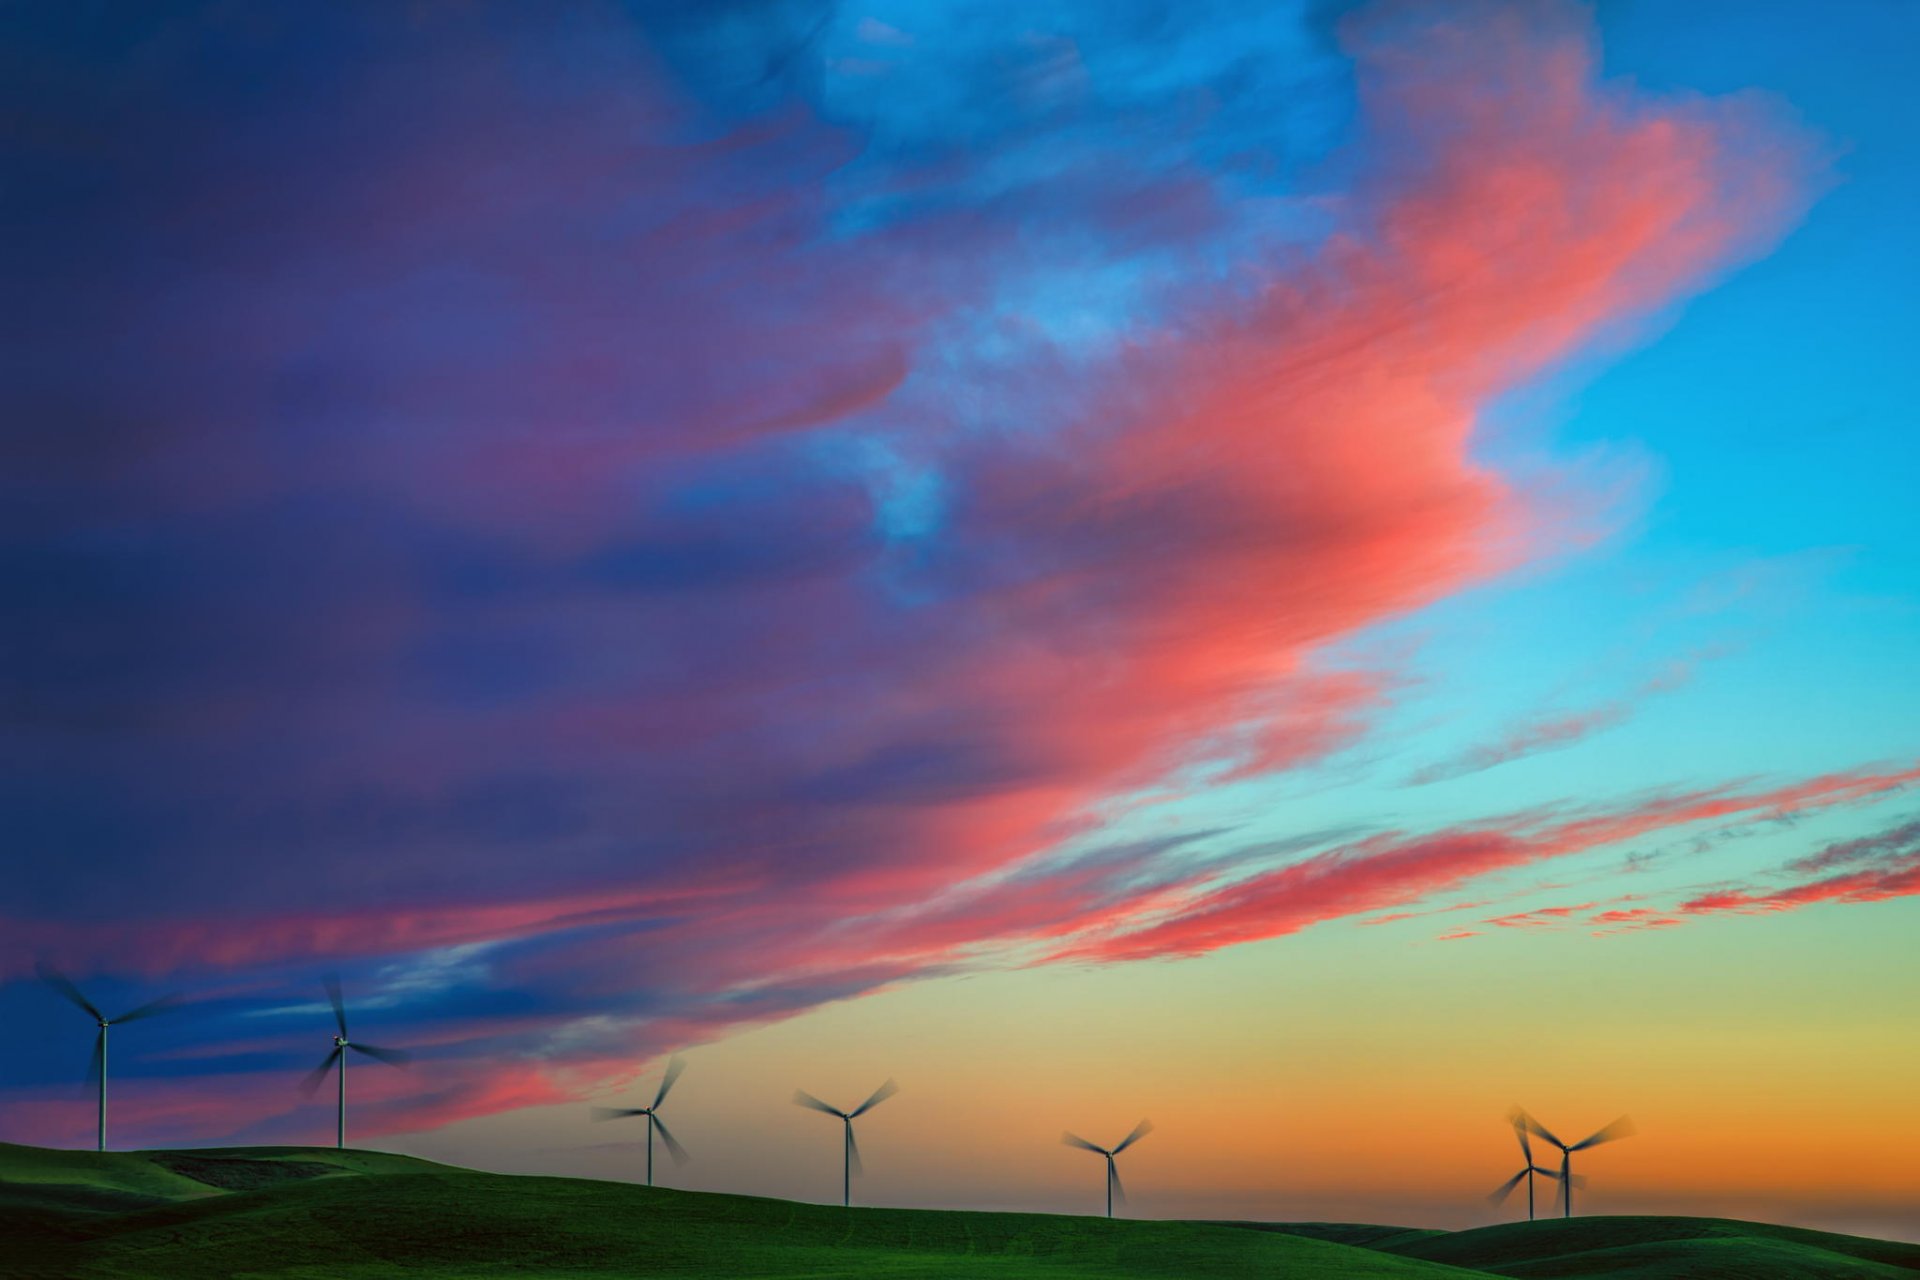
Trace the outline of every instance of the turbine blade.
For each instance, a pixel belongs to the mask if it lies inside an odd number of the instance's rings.
[[[813,1109],[840,1118],[845,1118],[845,1113],[827,1104],[803,1090],[796,1090],[793,1100],[796,1105]]]
[[[1637,1130],[1629,1117],[1623,1115],[1601,1130],[1571,1147],[1570,1150],[1576,1152],[1609,1142],[1633,1136]]]
[[[1489,1202],[1495,1205],[1503,1203],[1517,1186],[1528,1174],[1529,1170],[1523,1168],[1487,1197]]]
[[[1117,1155],[1152,1131],[1153,1126],[1150,1120],[1143,1118],[1130,1134],[1113,1149],[1113,1154]]]
[[[98,1084],[104,1068],[106,1030],[103,1028],[97,1031],[88,1069],[85,1078],[85,1085],[90,1088]]]
[[[676,1055],[670,1059],[652,1106],[656,1110],[663,1102],[669,1091],[684,1070],[685,1064],[684,1059]]]
[[[171,1011],[182,1002],[182,997],[177,994],[172,994],[143,1005],[110,1021],[116,1024],[134,1021]]]
[[[852,1126],[849,1123],[846,1127],[846,1148],[848,1159],[848,1164],[852,1175],[861,1177],[864,1173],[863,1164]]]
[[[302,1092],[309,1097],[318,1089],[337,1060],[344,1054],[337,1045],[323,1060],[321,1064],[302,1079],[300,1086]]]
[[[1585,1190],[1588,1184],[1588,1178],[1582,1174],[1571,1175],[1570,1181],[1573,1188]]]
[[[1524,1159],[1527,1164],[1533,1164],[1533,1157],[1530,1137],[1526,1128],[1515,1119],[1512,1126],[1523,1154]]]
[[[864,1102],[850,1113],[850,1117],[858,1117],[896,1094],[900,1090],[895,1082],[890,1078],[882,1085]]]
[[[592,1108],[592,1117],[595,1121],[602,1122],[623,1118],[638,1116],[647,1114],[646,1109],[619,1109],[596,1106]]]
[[[1104,1156],[1110,1154],[1106,1150],[1070,1132],[1063,1132],[1062,1137],[1063,1144],[1082,1149]]]
[[[337,975],[329,974],[322,979],[336,1019],[339,1034],[343,1040],[349,1038],[341,986]]]
[[[1558,1176],[1555,1180],[1558,1185],[1555,1201],[1556,1208],[1562,1211],[1566,1208],[1568,1193],[1567,1180],[1565,1176]]]
[[[411,1055],[404,1051],[368,1045],[357,1042],[350,1042],[347,1047],[354,1051],[392,1066],[401,1067],[407,1066],[411,1060]]]
[[[104,1020],[104,1015],[81,992],[75,984],[57,969],[48,964],[42,962],[36,965],[36,971],[41,980],[91,1017],[97,1022]]]
[[[683,1165],[691,1159],[690,1155],[671,1133],[662,1119],[657,1114],[654,1118],[654,1126],[676,1165]]]
[[[1530,1133],[1543,1139],[1562,1150],[1566,1150],[1566,1145],[1522,1108],[1515,1107],[1512,1113],[1513,1123]]]
[[[1117,1170],[1117,1165],[1110,1158],[1109,1163],[1109,1176],[1112,1189],[1114,1202],[1118,1205],[1125,1206],[1127,1199],[1123,1184]]]

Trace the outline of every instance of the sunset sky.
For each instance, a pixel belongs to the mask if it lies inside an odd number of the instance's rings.
[[[1591,1212],[1722,1213],[1920,1239],[1920,444],[1914,298],[1920,295],[1920,8],[1899,0],[1328,3],[1129,0],[473,4],[9,6],[0,17],[0,249],[8,298],[0,354],[0,831],[0,1140],[91,1146],[87,1022],[33,976],[51,961],[112,1010],[180,990],[183,1010],[114,1032],[113,1146],[332,1141],[332,1102],[295,1088],[330,1045],[322,976],[339,973],[360,1035],[414,1052],[412,1068],[353,1067],[349,1135],[358,1143],[504,1170],[638,1177],[644,1129],[591,1123],[589,1103],[643,1104],[671,1051],[690,1064],[665,1113],[694,1157],[668,1184],[828,1201],[839,1194],[835,1122],[789,1105],[796,1085],[846,1107],[892,1075],[903,1092],[861,1121],[860,1203],[1099,1212],[1102,1171],[1058,1132],[1115,1142],[1145,1115],[1158,1128],[1120,1160],[1134,1214],[1472,1224],[1525,1212],[1483,1198],[1520,1165],[1505,1113],[1518,1102],[1570,1139],[1631,1113],[1640,1135],[1579,1157]]]

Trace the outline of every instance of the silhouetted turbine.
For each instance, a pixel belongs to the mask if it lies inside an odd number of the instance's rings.
[[[1543,1168],[1534,1163],[1527,1129],[1515,1118],[1511,1118],[1512,1127],[1523,1154],[1523,1168],[1488,1197],[1495,1206],[1503,1203],[1523,1177],[1528,1184],[1528,1207],[1529,1221],[1535,1220],[1535,1198],[1534,1175],[1541,1175],[1558,1180],[1561,1175],[1554,1170]]]
[[[110,1026],[134,1021],[167,1011],[178,1003],[179,996],[170,995],[138,1007],[116,1018],[108,1018],[62,973],[47,963],[36,965],[39,978],[92,1019],[98,1028],[87,1077],[88,1083],[98,1083],[97,1116],[97,1150],[106,1151],[107,1063],[107,1034]]]
[[[1070,1132],[1063,1132],[1062,1141],[1066,1145],[1089,1151],[1102,1156],[1106,1160],[1107,1172],[1107,1215],[1111,1220],[1116,1197],[1124,1205],[1126,1196],[1117,1171],[1115,1157],[1150,1132],[1153,1126],[1149,1120],[1143,1119],[1130,1134],[1112,1149],[1102,1148]]]
[[[1512,1121],[1523,1130],[1547,1141],[1560,1150],[1562,1158],[1558,1177],[1563,1216],[1571,1218],[1571,1192],[1585,1181],[1576,1182],[1571,1170],[1571,1154],[1603,1144],[1632,1136],[1636,1131],[1630,1119],[1624,1116],[1579,1142],[1567,1145],[1521,1108],[1516,1107],[1512,1113]]]
[[[325,979],[325,986],[336,1020],[337,1031],[332,1040],[332,1049],[319,1065],[303,1079],[301,1088],[309,1097],[317,1090],[329,1070],[338,1067],[338,1100],[336,1146],[345,1148],[346,1086],[347,1051],[352,1051],[393,1066],[406,1066],[410,1056],[401,1051],[382,1048],[353,1041],[349,1037],[347,1023],[339,981],[331,976]]]
[[[603,1121],[644,1115],[648,1120],[646,1175],[646,1185],[653,1186],[653,1150],[655,1132],[664,1142],[677,1166],[692,1158],[675,1139],[657,1113],[669,1091],[684,1069],[684,1060],[676,1056],[670,1059],[655,1098],[648,1107],[625,1109],[596,1107],[593,1112],[595,1120]]]
[[[842,1119],[844,1128],[843,1181],[843,1205],[850,1206],[850,1177],[863,1171],[852,1125],[852,1121],[898,1092],[898,1085],[890,1078],[859,1106],[850,1111],[843,1111],[827,1104],[802,1090],[796,1090],[793,1103]]]

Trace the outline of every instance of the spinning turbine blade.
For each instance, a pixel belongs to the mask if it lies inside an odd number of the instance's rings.
[[[1104,1156],[1110,1154],[1105,1150],[1070,1132],[1063,1132],[1062,1137],[1063,1144],[1082,1149]]]
[[[1525,1160],[1528,1165],[1533,1164],[1533,1157],[1529,1135],[1525,1127],[1517,1122],[1514,1122],[1514,1130]]]
[[[1489,1202],[1496,1205],[1503,1203],[1522,1180],[1526,1178],[1530,1170],[1522,1169],[1499,1187],[1495,1192],[1491,1193],[1488,1197]]]
[[[403,1051],[384,1048],[354,1042],[350,1042],[347,1047],[354,1051],[392,1066],[406,1066],[411,1060],[410,1055]]]
[[[793,1098],[794,1104],[813,1109],[840,1118],[845,1118],[845,1113],[825,1103],[812,1095],[797,1089]]]
[[[864,1174],[863,1164],[852,1126],[847,1124],[845,1140],[848,1166],[852,1175],[859,1176]]]
[[[682,1058],[675,1056],[669,1062],[655,1098],[650,1107],[657,1109],[663,1102],[669,1091],[686,1066]]]
[[[1512,1114],[1513,1122],[1524,1130],[1542,1138],[1563,1151],[1567,1149],[1565,1144],[1524,1110],[1516,1107]]]
[[[98,1022],[105,1020],[103,1014],[83,995],[75,984],[57,969],[43,962],[35,966],[40,979]]]
[[[97,1085],[100,1080],[104,1067],[106,1030],[102,1028],[97,1032],[85,1080],[86,1087],[91,1088]]]
[[[692,1157],[673,1136],[662,1119],[656,1115],[653,1122],[656,1130],[676,1165],[683,1165]]]
[[[177,994],[166,996],[138,1007],[111,1020],[115,1024],[130,1022],[169,1011],[180,1003],[181,997]]]
[[[592,1119],[600,1122],[648,1114],[647,1109],[619,1109],[596,1106],[592,1108]]]
[[[343,1055],[343,1051],[336,1046],[323,1060],[321,1064],[303,1078],[300,1087],[304,1094],[311,1096],[324,1081],[328,1073],[334,1065]]]
[[[1146,1135],[1151,1132],[1153,1127],[1150,1120],[1142,1119],[1132,1132],[1113,1149],[1113,1154],[1117,1155]]]
[[[1109,1175],[1113,1199],[1116,1204],[1124,1206],[1127,1200],[1123,1184],[1117,1170],[1117,1165],[1109,1158]]]
[[[889,1079],[881,1086],[864,1102],[850,1113],[850,1117],[858,1117],[892,1096],[900,1090],[894,1080]]]
[[[335,1016],[339,1034],[342,1039],[349,1038],[340,982],[337,976],[329,974],[322,980]]]
[[[1569,1150],[1576,1152],[1605,1143],[1633,1136],[1636,1130],[1630,1118],[1626,1116],[1621,1116],[1609,1125],[1587,1138],[1573,1145]]]

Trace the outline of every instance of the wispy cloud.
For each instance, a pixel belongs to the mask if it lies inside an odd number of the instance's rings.
[[[1664,896],[1667,905],[1626,905],[1646,903],[1648,895],[1630,894],[1609,900],[1536,908],[1486,920],[1489,925],[1510,928],[1558,929],[1583,926],[1600,933],[1680,926],[1690,920],[1712,915],[1779,913],[1825,903],[1867,903],[1920,894],[1920,822],[1908,820],[1869,837],[1838,841],[1781,867],[1774,875],[1748,884],[1699,886]]]
[[[1691,678],[1694,662],[1674,662],[1627,695],[1573,711],[1554,713],[1516,723],[1493,741],[1475,746],[1452,757],[1422,767],[1408,776],[1407,785],[1418,786],[1459,778],[1546,751],[1565,748],[1626,722],[1648,698],[1678,688]]]
[[[1479,824],[1424,833],[1383,835],[1322,853],[1192,896],[1150,922],[1127,921],[1061,951],[1059,959],[1107,961],[1201,954],[1227,946],[1290,934],[1326,921],[1416,903],[1433,894],[1452,891],[1477,878],[1587,852],[1660,831],[1702,823],[1786,821],[1811,811],[1881,799],[1920,781],[1920,766],[1905,769],[1835,774],[1762,790],[1722,788],[1646,798],[1620,808],[1568,813],[1535,810]]]

